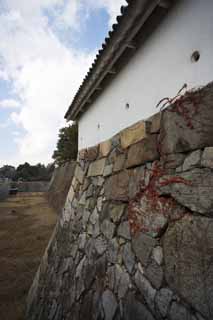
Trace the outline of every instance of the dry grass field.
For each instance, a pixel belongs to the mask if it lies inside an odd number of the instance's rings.
[[[43,254],[56,222],[56,214],[48,205],[47,201],[44,194],[40,193],[20,194],[10,198],[6,201],[0,203],[0,320],[24,320],[24,315],[25,303],[26,297]]]

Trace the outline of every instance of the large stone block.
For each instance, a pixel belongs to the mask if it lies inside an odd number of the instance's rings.
[[[140,233],[136,235],[132,240],[133,249],[139,261],[145,266],[147,265],[149,257],[150,257],[152,250],[154,247],[156,243],[156,241],[152,238],[142,233]]]
[[[95,176],[103,175],[106,159],[104,157],[103,159],[97,160],[91,163],[89,167],[88,176],[88,177]]]
[[[121,141],[121,145],[123,149],[125,149],[129,147],[131,145],[141,140],[146,137],[147,133],[147,126],[146,122],[142,121],[139,122],[125,129],[120,133]]]
[[[175,176],[171,176],[163,177],[160,181],[160,190],[161,194],[169,194],[181,204],[186,207],[195,212],[199,212],[201,214],[211,216],[213,215],[213,195],[212,191],[213,185],[213,172],[208,168],[202,169],[196,168],[189,171],[179,174]]]
[[[80,166],[78,165],[77,164],[75,171],[74,177],[82,184],[84,177],[84,173]]]
[[[108,200],[128,201],[129,185],[129,175],[127,171],[123,171],[118,174],[112,176],[108,178],[105,184],[105,195]]]
[[[165,273],[167,282],[170,288],[171,288],[181,296],[207,319],[213,319],[213,265],[212,261],[213,253],[213,220],[205,217],[187,216],[169,227],[164,237],[163,245],[165,258]]]
[[[109,152],[110,153],[112,146],[111,140],[107,140],[101,143],[100,144],[100,155],[101,157],[105,157],[108,156]]]
[[[213,83],[212,83],[202,89],[192,93],[190,93],[182,97],[173,105],[164,111],[161,124],[161,131],[160,135],[161,147],[161,153],[166,154],[190,151],[209,146],[213,146]]]
[[[128,168],[143,164],[149,161],[153,161],[158,159],[159,158],[159,154],[157,148],[157,135],[150,135],[145,138],[139,142],[131,146],[128,152],[128,154],[126,166]]]

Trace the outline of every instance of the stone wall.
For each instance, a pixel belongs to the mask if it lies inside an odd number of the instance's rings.
[[[63,212],[60,217],[28,296],[27,320],[79,320],[83,319],[106,320],[152,320],[156,319],[181,320],[194,320],[213,319],[213,138],[213,83],[204,88],[185,94],[163,111],[144,122],[140,122],[116,135],[112,139],[92,148],[80,152],[75,172]]]
[[[72,180],[75,170],[75,168],[76,162],[74,161],[71,162],[66,164],[59,167],[54,170],[53,176],[49,185],[47,196],[50,204],[56,211],[57,213],[61,213],[62,208],[63,209],[66,199]]]

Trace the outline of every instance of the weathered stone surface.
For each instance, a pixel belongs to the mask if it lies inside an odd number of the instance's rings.
[[[94,247],[96,250],[99,256],[100,255],[101,255],[106,251],[107,247],[107,242],[102,238],[100,237],[94,240]]]
[[[116,238],[113,238],[113,239],[109,241],[108,246],[107,255],[108,261],[112,263],[116,263],[117,262],[117,258],[118,254],[119,246]]]
[[[101,143],[100,144],[100,155],[101,157],[105,157],[108,156],[109,152],[110,153],[112,145],[111,140],[107,140]]]
[[[99,218],[99,216],[96,208],[95,208],[90,216],[90,222],[94,225],[95,225]]]
[[[123,149],[125,149],[131,145],[141,140],[146,137],[147,133],[146,132],[146,123],[143,121],[141,121],[133,125],[122,131],[121,131],[120,135],[121,139],[121,145]]]
[[[191,94],[192,98],[191,99],[183,97],[181,103],[185,107],[185,112],[183,113],[178,112],[174,105],[163,112],[160,137],[162,154],[166,154],[190,151],[213,145],[213,125],[212,127],[213,119],[213,85],[211,84],[201,90]],[[186,116],[186,111],[187,113],[187,119]]]
[[[124,166],[126,159],[125,154],[121,154],[117,156],[115,161],[114,164],[113,171],[116,172],[117,172],[123,169],[124,167]]]
[[[159,159],[159,154],[157,148],[157,135],[150,135],[145,138],[139,142],[133,145],[129,148],[126,165],[127,168],[133,167],[139,165],[141,165],[149,161],[153,161]]]
[[[173,302],[170,310],[169,315],[171,320],[181,320],[179,319],[188,320],[192,320],[192,316],[189,311],[182,305],[175,302]]]
[[[123,239],[131,240],[130,230],[129,223],[130,222],[127,221],[123,222],[119,225],[118,230],[117,232],[118,236],[125,238]]]
[[[176,168],[182,165],[184,161],[185,157],[185,155],[181,153],[175,153],[177,154],[172,154],[166,155],[162,157],[165,170],[166,169],[171,169]]]
[[[106,166],[105,166],[103,174],[104,177],[106,177],[112,174],[113,169],[113,165],[111,164]]]
[[[75,174],[74,175],[77,180],[82,184],[83,182],[84,177],[84,173],[80,166],[78,165],[76,165]]]
[[[149,132],[152,133],[158,133],[160,130],[161,121],[161,117],[162,113],[160,112],[157,113],[146,120],[151,123],[150,130]]]
[[[132,243],[133,249],[137,257],[141,263],[145,266],[147,265],[148,261],[149,258],[153,248],[155,246],[156,242],[154,239],[142,233],[139,233],[139,234],[134,237],[133,236]]]
[[[124,205],[126,204],[111,204],[108,209],[110,217],[114,223],[119,222],[124,212],[126,206]]]
[[[208,147],[206,148],[205,148],[202,156],[201,165],[205,167],[213,169],[213,147]]]
[[[153,312],[155,311],[155,307],[154,303],[155,297],[157,291],[153,288],[148,280],[142,275],[140,271],[137,271],[135,275],[135,283],[145,300],[149,307]]]
[[[153,259],[155,260],[158,265],[161,265],[163,261],[163,252],[162,247],[158,246],[154,248],[152,254]]]
[[[201,150],[195,150],[197,151],[193,151],[185,160],[183,164],[183,171],[188,171],[186,170],[192,169],[192,168],[200,165],[201,155]]]
[[[191,170],[177,175],[173,177],[166,177],[161,179],[161,185],[160,190],[161,194],[169,194],[181,204],[186,207],[193,211],[203,214],[212,216],[213,212],[213,195],[212,191],[213,183],[213,172],[209,169],[200,169],[196,168]]]
[[[123,271],[120,276],[119,282],[118,285],[118,295],[119,299],[122,299],[126,294],[128,290],[130,283],[130,278],[128,274],[128,273]]]
[[[130,177],[129,184],[129,198],[132,199],[134,198],[141,189],[141,181],[145,181],[145,179],[148,185],[148,181],[144,178],[147,176],[148,176],[148,172],[146,170],[145,166],[141,166],[130,170],[129,173]]]
[[[143,304],[136,300],[134,293],[129,293],[125,301],[124,302],[124,306],[123,319],[126,320],[154,320],[153,316],[152,315],[148,309]]]
[[[170,303],[172,299],[173,294],[171,290],[167,288],[162,288],[161,290],[157,292],[156,299],[156,301],[157,311],[158,309],[161,315],[161,316],[165,317],[167,314],[169,307]]]
[[[102,296],[102,303],[104,311],[105,317],[106,320],[113,320],[113,318],[115,314],[117,307],[117,302],[115,297],[111,291],[109,290],[104,291],[104,292]]]
[[[128,243],[124,245],[122,251],[122,256],[123,262],[126,268],[130,274],[131,274],[134,269],[135,263],[135,255],[134,255],[130,244]]]
[[[85,153],[84,158],[89,161],[93,161],[97,159],[99,151],[99,145],[98,145],[91,147],[87,149]]]
[[[115,226],[113,223],[106,219],[105,219],[101,225],[101,230],[105,237],[109,239],[112,239],[114,234]]]
[[[145,270],[145,275],[147,278],[152,284],[155,288],[159,289],[161,287],[163,279],[163,271],[161,267],[155,261],[151,261],[151,262],[147,267]]]
[[[212,262],[213,250],[213,220],[203,217],[187,216],[175,223],[175,225],[169,227],[164,237],[164,243],[163,243],[165,259],[165,274],[167,282],[172,289],[173,289],[197,310],[208,319],[213,318],[213,301],[211,297],[213,296],[213,266]]]
[[[89,177],[94,176],[104,175],[103,174],[106,160],[104,157],[103,159],[97,160],[96,161],[91,163],[89,167],[88,175]]]
[[[108,178],[105,184],[105,193],[106,199],[111,200],[124,201],[128,201],[129,185],[128,186],[129,180],[129,176],[128,172],[124,171],[121,172]]]

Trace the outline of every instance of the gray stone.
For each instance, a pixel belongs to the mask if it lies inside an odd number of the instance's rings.
[[[89,198],[93,196],[94,192],[94,188],[93,184],[90,184],[86,192],[86,198]]]
[[[94,246],[99,256],[100,255],[101,255],[106,251],[107,247],[107,242],[102,238],[100,237],[94,240]]]
[[[154,320],[153,316],[152,315],[145,305],[135,299],[135,294],[133,293],[129,293],[125,301],[124,302],[124,306],[123,319],[126,320]]]
[[[107,271],[108,282],[109,288],[113,291],[114,291],[115,283],[116,279],[115,281],[115,266],[111,266],[113,267],[109,267]]]
[[[76,165],[75,174],[74,175],[77,180],[82,184],[83,182],[84,177],[84,173],[80,166],[78,165]]]
[[[103,197],[99,197],[97,200],[97,208],[99,212],[102,210]]]
[[[182,305],[175,302],[173,302],[169,313],[169,316],[171,320],[189,320],[187,319],[192,320],[190,312]]]
[[[133,249],[137,257],[142,264],[142,265],[146,266],[148,262],[148,260],[151,254],[152,250],[156,243],[156,241],[152,238],[142,233],[141,232],[132,239],[132,243]]]
[[[105,195],[108,201],[109,200],[124,201],[128,201],[129,185],[129,175],[127,171],[123,171],[119,173],[112,176],[108,178],[105,184]]]
[[[79,203],[79,205],[85,206],[86,202],[86,192],[84,192],[81,197]]]
[[[136,166],[141,165],[149,161],[153,161],[159,159],[159,154],[157,148],[157,135],[150,135],[145,138],[139,142],[133,145],[129,148],[126,165],[127,169],[128,168]]]
[[[154,312],[155,312],[155,307],[154,303],[155,297],[157,291],[153,288],[148,280],[142,275],[140,271],[137,271],[135,275],[135,283],[138,288],[140,291],[150,309]]]
[[[104,311],[105,316],[105,320],[113,320],[113,318],[115,314],[117,307],[118,306],[117,303],[116,299],[112,292],[109,290],[107,290],[103,292],[102,299],[102,303]]]
[[[122,254],[122,258],[125,266],[130,274],[131,274],[134,269],[135,263],[135,257],[132,251],[131,247],[132,246],[128,243],[123,246]]]
[[[110,240],[108,244],[107,257],[109,262],[114,263],[118,262],[117,261],[117,258],[118,254],[119,246],[116,238],[115,238],[111,240]]]
[[[84,250],[85,245],[86,243],[87,237],[86,233],[83,233],[79,235],[79,250]]]
[[[208,319],[213,318],[213,266],[212,262],[213,250],[213,220],[205,217],[191,216],[189,215],[169,227],[164,236],[163,247],[164,247],[165,269],[165,274],[168,285],[172,289],[185,299],[185,301],[202,314]]]
[[[124,212],[126,205],[124,204],[110,204],[108,209],[110,217],[114,223],[119,222]]]
[[[130,283],[130,278],[127,272],[122,272],[122,274],[121,274],[118,286],[118,298],[121,299],[125,296],[128,290]]]
[[[183,164],[183,171],[186,171],[192,169],[192,168],[200,165],[201,157],[201,150],[195,150],[197,151],[193,151],[185,160]]]
[[[202,156],[201,165],[205,167],[207,167],[213,169],[213,147],[209,147],[205,148]]]
[[[129,222],[127,221],[123,222],[119,225],[117,232],[118,236],[125,238],[123,239],[131,240],[131,236],[130,231]]]
[[[129,198],[131,199],[135,198],[135,197],[141,190],[141,182],[144,181],[145,181],[145,176],[148,175],[148,171],[146,171],[145,166],[141,166],[130,170],[129,190]]]
[[[163,279],[163,271],[161,267],[155,261],[151,261],[151,262],[147,267],[145,270],[145,275],[147,278],[152,284],[155,288],[159,289],[161,287]]]
[[[160,190],[161,194],[169,194],[176,200],[181,204],[186,207],[193,211],[198,212],[205,215],[213,215],[213,195],[212,191],[213,183],[213,172],[209,169],[200,169],[196,168],[189,171],[174,176],[163,178],[161,180],[161,185]]]
[[[95,208],[90,216],[90,222],[94,225],[95,225],[99,218],[99,216],[96,208]]]
[[[182,107],[178,109],[185,111],[180,113],[177,109],[177,105],[175,103],[164,111],[162,116],[160,136],[161,146],[161,153],[166,154],[183,152],[187,152],[203,148],[208,146],[212,146],[213,128],[212,124],[213,122],[213,96],[212,83],[196,92],[189,93],[178,100]]]
[[[97,184],[100,188],[102,186],[105,180],[102,176],[99,176],[98,179]]]
[[[106,166],[105,166],[103,174],[104,177],[106,177],[112,174],[113,169],[113,165],[111,164]]]
[[[101,230],[105,237],[109,239],[112,239],[114,234],[115,226],[113,223],[106,219],[105,219],[101,225]]]
[[[90,177],[94,176],[98,176],[103,175],[106,159],[104,157],[103,159],[97,160],[91,163],[89,167],[88,176]]]
[[[156,299],[156,304],[157,308],[159,311],[161,315],[161,316],[165,317],[167,314],[169,307],[170,304],[172,299],[173,294],[171,290],[167,288],[162,288],[161,290],[157,292]]]
[[[161,247],[159,246],[158,246],[154,248],[152,254],[153,258],[157,263],[158,265],[162,265],[163,259],[163,251]]]

